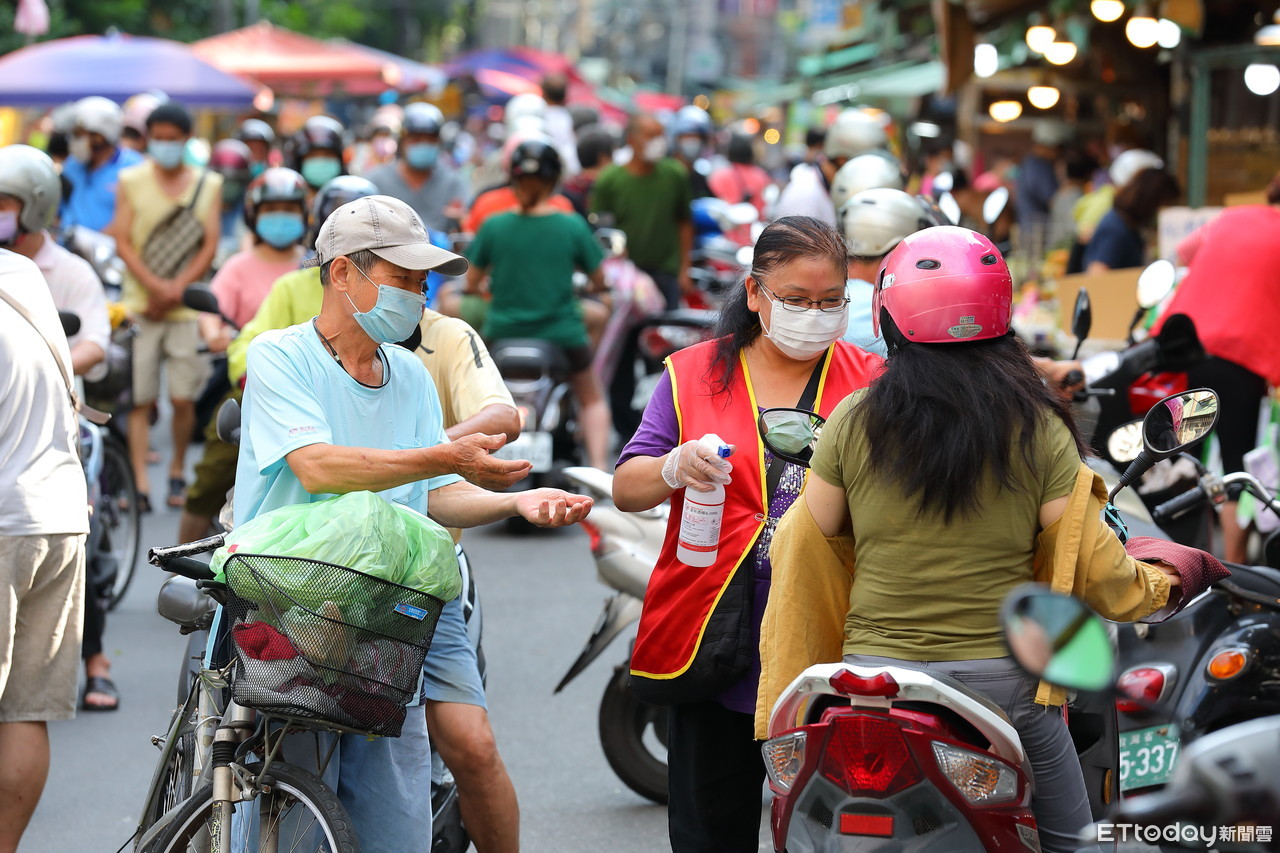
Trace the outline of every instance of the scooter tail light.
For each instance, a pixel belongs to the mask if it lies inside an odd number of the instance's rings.
[[[1013,802],[1018,796],[1017,774],[1013,767],[995,757],[935,741],[931,745],[939,768],[969,804],[986,806]]]
[[[892,837],[894,833],[894,817],[887,815],[869,815],[846,813],[840,815],[840,833],[848,835],[874,836],[881,837]]]
[[[767,772],[771,785],[777,793],[786,794],[791,790],[803,766],[807,736],[804,731],[787,734],[767,741],[762,746]]]
[[[829,683],[833,689],[845,695],[854,696],[896,697],[900,687],[890,674],[883,672],[870,677],[859,676],[847,669],[843,669],[829,677]]]
[[[1247,668],[1252,658],[1252,654],[1250,650],[1243,648],[1231,648],[1218,651],[1208,662],[1206,667],[1208,675],[1213,679],[1221,681],[1233,679]]]
[[[1116,710],[1121,713],[1136,713],[1147,710],[1149,706],[1157,702],[1165,689],[1166,675],[1161,669],[1150,667],[1137,667],[1124,672],[1116,683],[1118,697],[1115,702]]]
[[[912,755],[901,730],[895,722],[885,717],[869,715],[843,715],[831,719],[829,740],[822,759],[821,774],[851,795],[872,794],[885,797],[917,784],[924,777]]]

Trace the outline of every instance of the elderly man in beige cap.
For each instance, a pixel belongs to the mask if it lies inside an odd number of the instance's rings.
[[[540,526],[555,527],[576,523],[590,512],[591,499],[549,488],[509,493],[490,492],[466,480],[502,487],[527,475],[529,462],[499,460],[489,453],[505,444],[505,436],[471,435],[449,442],[444,433],[439,398],[429,375],[417,357],[394,343],[409,338],[423,314],[426,270],[457,276],[468,268],[465,259],[431,245],[420,219],[407,204],[387,196],[368,196],[339,207],[322,226],[315,243],[324,291],[320,314],[308,322],[262,334],[249,346],[240,453],[235,490],[235,520],[238,527],[267,510],[365,489],[455,527],[471,527],[518,515]],[[346,806],[364,850],[429,850],[431,836],[430,753],[424,714],[409,713],[400,739],[343,736],[326,777]],[[466,641],[459,601],[444,608],[427,660],[424,689],[440,738],[457,737],[471,742],[463,754],[506,781],[489,728],[474,652]]]

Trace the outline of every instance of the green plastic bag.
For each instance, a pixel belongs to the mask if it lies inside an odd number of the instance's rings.
[[[417,511],[389,502],[366,490],[311,503],[285,506],[259,516],[235,529],[212,558],[211,567],[224,582],[223,566],[232,554],[241,553],[313,559],[342,566],[423,592],[447,602],[457,597],[462,587],[452,536],[442,527]],[[295,602],[316,611],[328,600],[343,605],[358,597],[346,582],[322,588],[314,571],[300,570],[287,577],[273,577],[271,581]],[[275,602],[287,610],[291,602]],[[358,584],[358,578],[352,577],[350,585]]]

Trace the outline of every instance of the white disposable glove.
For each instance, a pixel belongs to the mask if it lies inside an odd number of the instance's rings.
[[[711,491],[715,484],[726,485],[731,482],[730,474],[732,466],[728,459],[718,456],[717,446],[697,440],[690,440],[670,451],[665,458],[662,473],[663,480],[673,489],[687,487],[702,492]]]

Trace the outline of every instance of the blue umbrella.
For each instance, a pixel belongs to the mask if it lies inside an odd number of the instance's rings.
[[[181,42],[111,33],[105,36],[76,36],[31,45],[0,57],[0,104],[20,106],[41,106],[56,105],[90,95],[100,95],[121,103],[138,92],[159,89],[175,100],[189,106],[240,108],[251,105],[257,92],[253,86],[206,63]]]

